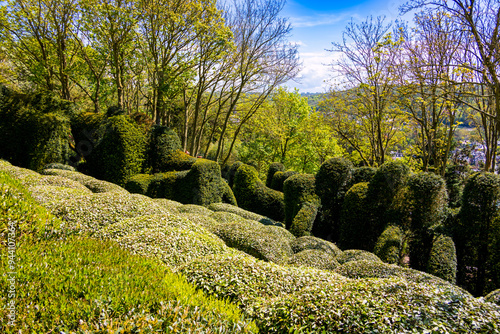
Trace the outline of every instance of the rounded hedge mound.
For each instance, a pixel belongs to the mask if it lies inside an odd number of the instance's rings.
[[[488,302],[494,303],[500,306],[500,289],[498,289],[493,291],[484,297],[484,300]]]
[[[455,245],[451,237],[443,235],[439,235],[434,238],[427,266],[426,272],[441,278],[452,283],[456,283],[457,265],[457,261]]]
[[[130,177],[125,183],[124,188],[131,193],[137,193],[147,195],[151,193],[150,186],[151,182],[155,179],[155,175],[145,174],[137,174]]]
[[[183,207],[183,204],[179,202],[167,199],[161,198],[156,198],[152,199],[154,203],[168,210],[173,213],[177,213],[180,211],[178,210],[182,205]]]
[[[82,173],[69,171],[65,170],[55,169],[42,170],[42,174],[47,175],[52,175],[64,177],[78,182],[85,186],[89,189],[94,193],[118,192],[125,193],[129,194],[125,189],[113,183],[97,179]]]
[[[59,163],[51,163],[44,166],[43,169],[58,169],[72,171],[76,171],[76,170],[73,166],[65,164]]]
[[[333,255],[327,252],[317,249],[307,249],[300,252],[294,254],[288,261],[288,265],[299,267],[306,267],[319,269],[326,270],[333,270],[340,265]]]
[[[350,183],[352,185],[363,182],[370,182],[374,176],[377,171],[377,168],[373,167],[363,166],[362,167],[358,167],[353,169],[352,174],[352,179]]]
[[[269,165],[267,176],[266,179],[266,186],[270,188],[272,187],[272,183],[273,179],[275,173],[279,171],[281,172],[285,172],[285,167],[282,163],[278,162],[274,162]]]
[[[92,235],[100,229],[108,225],[113,224],[123,219],[135,217],[150,214],[169,214],[167,210],[157,205],[151,200],[143,200],[135,198],[127,194],[116,192],[110,193],[103,193],[87,195],[48,203],[44,205],[55,215],[62,218],[66,223],[65,227],[68,232],[87,233]]]
[[[258,259],[278,263],[286,263],[288,259],[293,254],[290,245],[289,239],[282,234],[270,228],[255,221],[249,220],[237,221],[227,223],[219,223],[212,232],[223,240],[227,246],[240,250]],[[276,229],[282,229],[277,226]]]
[[[284,183],[283,188],[285,207],[285,221],[287,229],[290,229],[294,218],[303,207],[303,204],[307,202],[312,203],[319,203],[319,199],[315,192],[315,176],[311,174],[295,174],[287,179]],[[312,220],[314,221],[315,216]]]
[[[318,211],[318,205],[315,203],[306,202],[302,204],[300,209],[293,219],[290,227],[290,231],[294,236],[298,237],[307,236],[311,235],[311,233]]]
[[[153,173],[165,172],[175,170],[170,168],[169,163],[171,162],[173,154],[177,151],[182,149],[182,145],[178,135],[174,130],[164,126],[158,125],[153,125],[150,129],[147,143],[146,154],[146,160]]]
[[[294,171],[277,171],[273,176],[273,177],[270,188],[277,191],[283,192],[284,182],[290,177],[298,173]]]
[[[87,193],[93,193],[89,189],[80,183],[76,181],[64,177],[58,176],[43,176],[41,175],[33,178],[29,177],[23,179],[22,182],[26,187],[35,186],[53,186],[60,187],[77,189]]]
[[[244,209],[263,215],[277,221],[283,221],[285,212],[284,211],[284,198],[283,193],[266,187],[259,178],[256,170],[252,167],[248,165],[243,165],[238,168],[234,178],[233,191],[239,206]]]
[[[213,212],[213,211],[205,207],[200,205],[190,204],[185,204],[181,206],[176,207],[180,213],[194,213],[206,216],[210,216]]]
[[[208,206],[208,208],[213,211],[220,211],[233,213],[238,215],[246,219],[254,220],[259,222],[265,225],[274,225],[281,226],[281,223],[275,221],[269,218],[249,211],[227,203],[213,203]]]
[[[366,260],[367,261],[378,262],[383,263],[382,260],[372,253],[364,250],[350,249],[349,250],[345,250],[336,258],[340,264],[343,264],[352,261]]]
[[[373,253],[379,257],[383,261],[387,263],[394,264],[398,264],[400,261],[400,256],[403,244],[403,232],[399,226],[389,225],[380,236],[377,241],[375,245]]]
[[[30,193],[32,198],[39,204],[43,204],[55,201],[61,201],[70,198],[82,196],[87,196],[93,193],[84,186],[85,190],[66,187],[54,186],[49,186],[45,185],[43,186],[35,186],[28,189]]]
[[[336,257],[342,254],[342,250],[339,249],[335,244],[323,239],[311,236],[304,236],[296,239],[292,242],[291,247],[294,253],[298,253],[305,250],[311,249],[320,250],[324,252],[328,253]]]
[[[196,224],[203,227],[212,234],[212,230],[215,230],[215,226],[219,224],[216,220],[208,216],[194,213],[179,213],[178,215],[187,219]]]

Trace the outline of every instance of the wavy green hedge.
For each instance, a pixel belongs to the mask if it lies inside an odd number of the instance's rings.
[[[124,193],[128,193],[125,189],[113,183],[97,179],[93,177],[86,175],[82,173],[65,170],[57,169],[47,169],[42,171],[42,174],[47,175],[51,175],[64,177],[75,181],[80,183],[95,193],[118,192]]]
[[[291,246],[294,253],[300,252],[304,250],[312,249],[319,250],[329,253],[335,257],[336,257],[342,254],[342,250],[339,249],[335,244],[323,239],[311,236],[304,236],[296,239],[292,242]]]

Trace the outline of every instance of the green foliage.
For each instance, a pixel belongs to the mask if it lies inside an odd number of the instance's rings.
[[[193,213],[202,215],[206,216],[210,216],[213,212],[213,211],[203,206],[192,204],[187,204],[180,206],[177,208],[180,213]]]
[[[433,173],[422,172],[414,175],[408,178],[408,198],[409,202],[405,205],[410,213],[411,225],[410,223],[411,234],[409,246],[410,263],[411,267],[422,271],[427,269],[427,264],[429,260],[433,238],[433,233],[432,228],[441,223],[445,218],[447,202],[447,196],[445,182],[443,178]]]
[[[313,206],[315,202],[319,204],[319,199],[315,193],[315,176],[311,174],[296,174],[291,176],[284,182],[283,189],[285,205],[285,222],[288,230],[291,228],[292,222],[305,203],[309,201]],[[311,223],[314,221],[315,215],[312,219]],[[312,225],[309,228],[309,233]],[[307,217],[302,217],[303,219]]]
[[[92,192],[86,188],[84,189],[86,190],[65,187],[55,186],[50,186],[45,185],[39,186],[30,187],[29,191],[33,199],[38,203],[43,205],[43,204],[55,201],[66,200],[64,199],[70,198],[88,195],[92,194]]]
[[[219,223],[210,230],[225,242],[227,246],[240,250],[258,259],[278,263],[286,263],[293,254],[290,245],[290,240],[282,233],[276,231],[281,229],[281,227],[267,226],[256,221],[245,219],[234,219],[236,220],[226,222],[218,221]],[[218,219],[213,214],[211,218]]]
[[[454,284],[456,282],[457,264],[456,252],[455,245],[451,237],[439,234],[434,238],[427,266],[426,272],[441,278]]]
[[[335,257],[336,257],[342,254],[342,250],[341,250],[334,244],[326,240],[319,238],[311,236],[301,236],[303,237],[296,238],[291,244],[292,249],[294,253],[298,253],[309,249],[320,250],[328,253]]]
[[[314,203],[304,202],[302,206],[295,217],[294,217],[290,227],[290,231],[294,236],[298,237],[307,236],[311,235],[312,228],[317,215],[318,209],[318,205]]]
[[[59,163],[51,163],[44,166],[43,169],[58,169],[72,171],[76,171],[74,167],[73,166]]]
[[[70,147],[71,128],[70,123],[75,114],[74,107],[69,101],[62,100],[49,93],[21,94],[0,86],[0,143],[0,157],[9,160],[15,165],[41,171],[46,164],[53,163],[67,163],[73,153]]]
[[[9,327],[4,321],[0,326],[2,333],[15,333],[19,331],[38,332],[93,332],[108,331],[112,332],[159,331],[187,332],[206,331],[223,333],[234,332],[256,332],[255,325],[244,317],[237,307],[199,292],[182,277],[174,274],[157,261],[133,255],[112,242],[103,242],[95,239],[74,239],[18,245],[17,252],[18,269],[16,279],[16,327]],[[3,291],[7,291],[9,283],[5,274],[0,279],[0,286]],[[5,307],[1,309],[0,316],[5,320],[8,311]],[[6,258],[2,256],[0,262],[2,269],[7,266]]]
[[[6,250],[9,242],[17,243],[26,240],[56,237],[62,233],[63,222],[35,202],[29,193],[18,180],[4,172],[0,171],[0,246]],[[6,255],[0,258],[5,259]]]
[[[500,289],[498,289],[491,292],[487,295],[484,298],[485,301],[489,302],[494,303],[500,306]]]
[[[227,173],[227,177],[226,178],[228,182],[228,184],[231,188],[232,190],[234,182],[234,177],[236,173],[236,172],[241,165],[243,165],[243,162],[238,161],[234,163],[233,163],[229,169]]]
[[[274,175],[277,171],[285,172],[285,167],[282,163],[278,162],[274,162],[270,164],[267,175],[266,182],[266,187],[271,187]]]
[[[327,252],[322,251],[317,249],[307,249],[293,255],[288,261],[288,265],[296,267],[304,267],[320,269],[325,270],[333,270],[340,265],[339,264],[333,255]]]
[[[152,173],[166,172],[176,170],[182,170],[189,169],[187,161],[192,161],[193,164],[196,158],[188,158],[187,155],[181,154],[182,144],[177,134],[174,130],[164,126],[154,125],[150,130],[147,145],[146,153],[147,165],[152,168]]]
[[[211,217],[205,215],[194,213],[179,213],[178,215],[185,218],[198,225],[203,227],[208,231],[211,233],[214,228],[218,223],[216,220]]]
[[[341,220],[339,230],[339,243],[342,248],[347,249],[362,249],[372,251],[379,234],[378,229],[373,226],[370,209],[368,205],[367,195],[368,191],[368,183],[358,183],[351,187],[345,196],[341,214]]]
[[[352,178],[350,183],[352,187],[352,185],[363,182],[370,182],[374,176],[377,170],[378,169],[374,167],[362,166],[364,167],[360,167],[354,168],[354,169],[352,173]]]
[[[155,179],[155,175],[145,174],[136,174],[129,178],[126,183],[125,182],[124,188],[131,193],[136,193],[146,195],[151,194],[149,190],[150,185],[153,180]]]
[[[69,233],[94,234],[100,229],[108,225],[113,224],[123,219],[135,217],[150,214],[163,214],[169,212],[148,198],[144,199],[135,197],[126,193],[111,192],[113,193],[101,193],[70,198],[64,200],[47,203],[46,206],[54,215],[59,217],[64,220],[66,224],[65,228]]]
[[[298,173],[294,171],[288,171],[284,172],[280,171],[277,171],[273,176],[273,177],[270,188],[275,190],[278,191],[283,192],[284,182],[290,177]]]
[[[403,244],[403,232],[399,226],[389,225],[380,236],[377,241],[374,248],[374,254],[376,255],[383,261],[390,264],[399,264],[400,260],[400,256]]]
[[[321,220],[317,221],[313,228],[313,234],[319,237],[330,238],[337,241],[339,234],[339,228],[341,207],[347,187],[352,175],[353,167],[352,163],[348,160],[343,158],[332,158],[323,163],[316,175],[316,184],[315,182],[316,194],[321,198],[322,211]]]
[[[102,193],[113,192],[128,193],[125,189],[113,183],[100,180],[96,179],[92,177],[81,173],[57,169],[47,169],[42,171],[42,174],[49,175],[60,176],[80,183],[89,189],[94,193]]]
[[[360,260],[376,262],[382,262],[382,260],[374,254],[370,252],[364,250],[352,249],[348,249],[350,250],[345,250],[339,255],[336,258],[340,264],[343,264],[352,261],[360,261]]]
[[[243,165],[238,168],[234,178],[233,191],[239,206],[244,209],[250,211],[269,217],[274,220],[283,221],[284,217],[284,197],[283,193],[274,190],[266,187],[259,178],[257,171],[252,167],[247,165]]]
[[[454,239],[457,251],[458,269],[457,282],[478,297],[483,295],[485,291],[495,290],[497,286],[488,287],[487,282],[493,279],[495,284],[499,284],[498,278],[495,278],[500,262],[494,251],[499,251],[498,244],[500,237],[500,224],[498,203],[500,199],[500,176],[490,173],[475,173],[468,177],[464,186],[462,202],[458,223],[454,231]],[[470,270],[474,267],[478,269]]]
[[[444,175],[446,182],[447,191],[449,196],[448,201],[450,208],[457,208],[461,206],[461,200],[465,181],[465,177],[467,170],[465,166],[456,165],[452,165],[447,167],[445,175]]]
[[[85,158],[87,162],[86,167],[91,175],[97,178],[112,182],[120,185],[124,185],[128,178],[141,172],[145,156],[146,137],[140,129],[128,116],[122,115],[110,117],[101,124],[103,133],[96,143],[92,151]]]
[[[259,222],[265,225],[274,225],[281,226],[281,224],[271,219],[261,215],[251,212],[230,204],[222,203],[214,203],[210,205],[209,204],[208,208],[213,211],[220,211],[233,213],[238,215],[246,219],[254,220]]]
[[[160,198],[156,198],[152,200],[158,205],[165,208],[171,212],[176,213],[178,212],[178,208],[184,205],[182,203],[166,199]]]

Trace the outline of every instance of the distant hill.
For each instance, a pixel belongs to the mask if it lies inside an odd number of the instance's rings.
[[[313,108],[316,108],[318,104],[324,97],[325,93],[311,93],[307,92],[305,93],[301,93],[302,98],[303,97],[307,97],[309,106]]]

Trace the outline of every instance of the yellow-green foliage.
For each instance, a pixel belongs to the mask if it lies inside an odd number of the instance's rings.
[[[182,145],[178,135],[174,130],[164,126],[154,125],[149,131],[149,135],[146,153],[147,159],[147,163],[154,173],[164,172],[178,170],[176,171],[190,169],[191,165],[197,160],[194,158],[189,156],[181,151]]]
[[[500,289],[498,289],[493,291],[484,297],[485,301],[489,302],[494,303],[500,306]]]
[[[278,221],[283,221],[284,217],[284,198],[283,193],[276,191],[265,186],[259,178],[256,170],[252,167],[248,165],[241,165],[236,172],[233,187],[233,191],[239,206],[244,209],[257,213]]]
[[[274,162],[269,165],[267,176],[266,179],[266,186],[271,188],[273,179],[275,173],[279,171],[281,172],[285,172],[285,167],[282,163],[278,162]]]
[[[0,332],[5,333],[47,333],[52,332],[63,333],[95,333],[99,332],[128,333],[136,332],[211,333],[256,333],[256,327],[252,322],[244,317],[237,307],[204,294],[191,285],[182,277],[174,274],[157,260],[136,256],[121,248],[113,242],[88,239],[71,239],[29,244],[19,244],[17,250],[16,301],[16,327],[7,326],[7,321],[0,322]],[[0,275],[0,290],[7,291],[9,284],[7,275]],[[0,310],[0,317],[5,320],[8,310],[3,306]],[[2,256],[0,262],[2,270],[7,266],[6,257]],[[7,301],[5,293],[0,298],[4,306]]]
[[[293,255],[288,261],[288,265],[299,267],[305,267],[321,269],[326,270],[333,270],[340,265],[333,254],[317,249],[307,249]]]
[[[452,283],[456,283],[457,261],[455,245],[451,237],[443,235],[438,235],[434,238],[431,250],[426,272],[441,278]]]
[[[211,231],[225,242],[227,246],[240,250],[259,259],[279,263],[286,263],[289,257],[293,255],[290,245],[290,238],[281,231],[285,231],[281,227],[269,226],[264,225],[256,221],[248,220],[236,215],[229,213],[224,213],[224,220],[218,220],[215,215],[211,217],[217,220],[219,224],[210,229]]]
[[[290,231],[294,236],[299,237],[306,236],[310,235],[313,227],[313,224],[317,215],[318,207],[315,203],[306,202],[302,204],[300,209],[293,219],[290,227]]]
[[[200,205],[190,204],[186,204],[178,207],[177,208],[180,213],[194,213],[202,215],[209,216],[211,215],[213,211],[205,207]]]
[[[135,217],[148,214],[159,214],[168,213],[169,211],[156,204],[150,199],[141,199],[135,198],[127,193],[114,192],[110,193],[101,193],[76,197],[58,201],[47,203],[46,207],[55,215],[62,218],[66,223],[66,229],[72,232],[93,234],[102,228],[108,225],[113,224],[123,219]]]
[[[392,225],[390,225],[383,232],[378,239],[374,249],[374,254],[378,256],[381,260],[387,263],[394,264],[398,264],[400,261],[400,255],[402,247],[403,241],[403,233],[400,227]]]
[[[363,250],[352,249],[348,250],[345,250],[339,255],[336,258],[340,264],[343,264],[352,261],[356,261],[363,260],[375,262],[383,262],[376,255],[370,252]]]
[[[58,201],[80,196],[89,195],[93,193],[85,187],[85,190],[65,187],[55,186],[35,186],[28,189],[32,197],[37,203],[42,204],[48,203],[54,201]]]
[[[294,171],[277,171],[273,176],[273,178],[271,184],[269,188],[270,188],[277,191],[283,192],[284,182],[290,177],[298,173]]]
[[[179,207],[183,206],[183,204],[179,202],[174,201],[162,198],[154,198],[153,201],[157,204],[173,213],[175,213],[179,212]]]
[[[284,182],[283,189],[285,205],[285,221],[287,229],[290,229],[294,218],[303,207],[303,204],[307,202],[316,204],[317,202],[319,205],[319,199],[315,193],[315,176],[311,174],[296,174],[291,176]],[[315,215],[312,219],[311,223],[314,221]]]
[[[19,242],[25,239],[33,239],[46,238],[59,235],[63,226],[63,222],[59,219],[52,215],[45,208],[41,207],[33,200],[28,191],[24,188],[20,182],[4,172],[0,172],[0,237],[1,247],[6,248],[9,242]]]
[[[254,220],[259,222],[265,225],[271,225],[282,226],[282,224],[271,219],[267,217],[251,212],[230,204],[226,203],[214,203],[210,205],[209,204],[208,208],[213,211],[217,211],[230,212],[238,215],[246,219]]]
[[[99,180],[90,176],[77,172],[70,171],[57,169],[47,169],[42,171],[42,174],[47,175],[52,175],[64,177],[78,182],[80,183],[95,193],[116,192],[128,193],[125,189],[113,183],[105,181]]]
[[[195,213],[179,213],[179,216],[183,217],[203,227],[208,231],[213,232],[211,231],[215,230],[215,226],[219,224],[216,220],[208,216]]]
[[[298,253],[304,250],[312,249],[319,250],[326,252],[336,257],[342,254],[342,250],[339,249],[335,244],[323,239],[311,236],[304,236],[296,239],[290,244],[294,253]]]
[[[137,174],[132,176],[131,176],[126,182],[124,186],[125,189],[131,193],[136,193],[148,195],[150,192],[149,187],[151,183],[154,179],[155,177],[154,175],[146,174]]]

